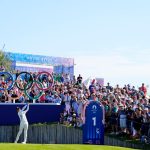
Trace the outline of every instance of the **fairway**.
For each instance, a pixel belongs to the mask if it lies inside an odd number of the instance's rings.
[[[25,144],[27,145],[19,144],[0,144],[0,150],[132,150],[129,148],[115,147],[111,146],[107,146],[91,145],[87,145],[71,144],[48,144],[50,145],[46,144]]]

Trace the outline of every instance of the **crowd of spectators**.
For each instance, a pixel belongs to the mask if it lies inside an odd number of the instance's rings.
[[[143,82],[137,90],[135,87],[128,84],[121,87],[117,84],[116,87],[112,87],[110,83],[105,86],[100,85],[96,80],[93,80],[88,87],[83,84],[83,80],[81,74],[77,77],[70,78],[70,74],[58,74],[60,75],[53,74],[54,79],[54,83],[49,90],[44,91],[42,95],[39,99],[35,100],[36,103],[55,103],[60,104],[65,106],[65,111],[61,114],[60,123],[67,125],[78,127],[81,127],[83,123],[82,120],[82,110],[85,103],[90,100],[99,101],[104,106],[105,110],[105,126],[106,132],[113,134],[127,134],[135,138],[140,138],[143,134],[147,136],[150,126],[150,101],[148,96],[147,98],[147,89]],[[10,90],[0,90],[0,103],[10,103],[14,102],[23,103],[27,101],[32,102],[34,101],[25,95],[23,91],[19,90],[15,86]],[[36,90],[31,88],[30,92],[30,96],[34,97],[37,93],[36,94]],[[5,88],[4,80],[1,75],[0,83],[0,87],[3,85]],[[21,81],[16,81],[20,84]]]

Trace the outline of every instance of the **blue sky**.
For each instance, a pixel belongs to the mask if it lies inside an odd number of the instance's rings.
[[[85,79],[90,76],[97,77],[103,77],[107,83],[108,81],[114,85],[118,83],[122,85],[128,83],[138,85],[140,86],[143,81],[147,86],[150,82],[150,72],[149,68],[150,64],[150,8],[149,10],[150,0],[81,0],[26,0],[22,1],[18,0],[0,0],[0,47],[1,49],[5,43],[5,51],[18,52],[33,54],[39,54],[53,56],[71,57],[75,59],[75,72],[77,76],[80,72]]]

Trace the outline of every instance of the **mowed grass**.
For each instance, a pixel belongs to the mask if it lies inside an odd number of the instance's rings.
[[[0,150],[132,150],[129,148],[118,147],[108,146],[92,145],[87,145],[71,144],[25,144],[27,145],[19,144],[0,144]]]

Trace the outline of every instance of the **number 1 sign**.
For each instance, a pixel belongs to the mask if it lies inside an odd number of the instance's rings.
[[[83,114],[85,115],[85,119],[83,129],[83,143],[96,144],[98,144],[103,145],[104,143],[104,111],[103,107],[100,102],[94,101],[89,101],[85,106]]]

